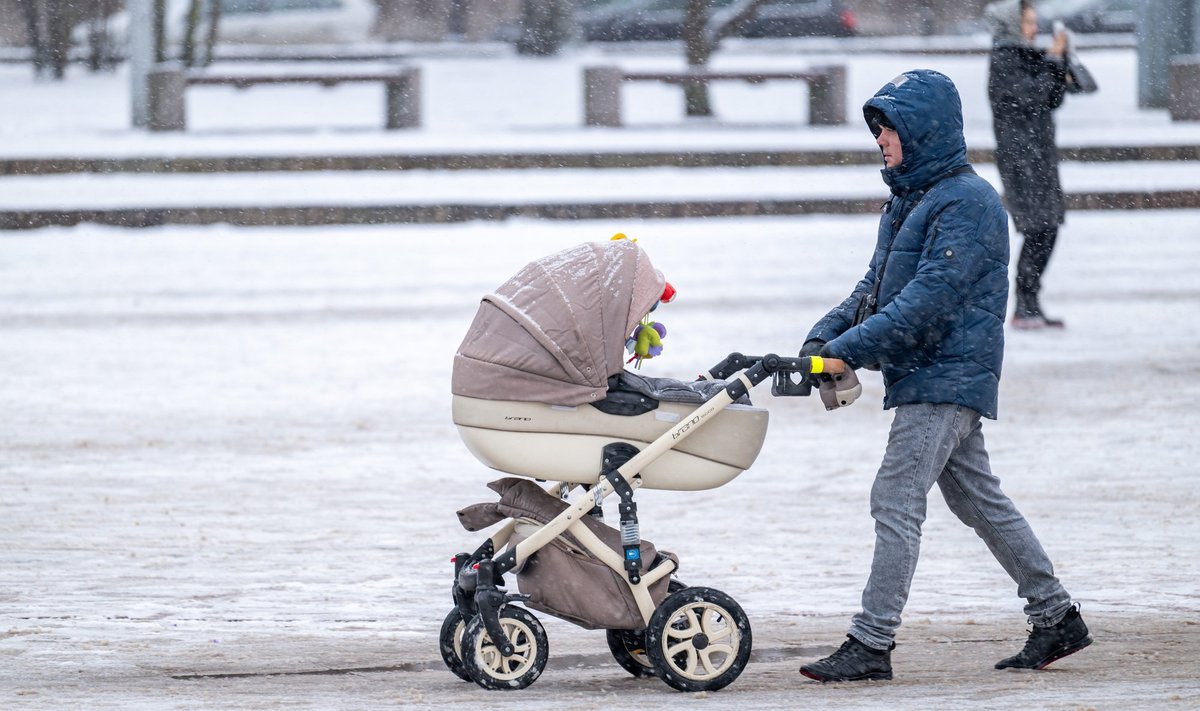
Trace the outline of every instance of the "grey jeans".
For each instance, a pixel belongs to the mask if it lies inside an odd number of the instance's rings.
[[[927,496],[936,481],[952,513],[977,533],[1017,585],[1017,594],[1027,600],[1025,611],[1031,624],[1042,626],[1054,624],[1064,616],[1072,604],[1069,595],[1054,574],[1052,563],[1024,517],[1000,488],[1000,481],[991,472],[978,413],[968,408],[949,404],[916,404],[897,407],[886,450],[871,492],[871,511],[875,522],[876,540],[870,577],[862,594],[862,611],[854,617],[849,634],[874,649],[888,649],[892,643],[908,596],[919,553],[922,525],[926,517]]]

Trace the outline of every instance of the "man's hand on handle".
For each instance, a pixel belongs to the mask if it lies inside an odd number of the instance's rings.
[[[820,382],[819,391],[821,399],[827,410],[833,410],[850,405],[858,399],[862,391],[862,387],[854,371],[846,367],[842,372],[830,375]]]
[[[825,372],[812,374],[811,381],[818,384],[821,399],[827,410],[832,410],[847,406],[856,401],[862,392],[861,384],[853,370],[849,368],[842,368],[841,372],[835,373]],[[799,353],[800,357],[820,356],[825,346],[825,342],[819,339],[812,339],[804,343]]]

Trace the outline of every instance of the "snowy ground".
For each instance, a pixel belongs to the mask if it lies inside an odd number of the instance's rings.
[[[1045,302],[1071,326],[1060,334],[1009,334],[999,421],[985,424],[995,469],[1037,529],[1093,629],[1097,644],[1041,673],[995,672],[990,665],[1022,644],[1021,600],[981,543],[938,503],[931,506],[921,563],[894,659],[895,683],[825,687],[802,681],[795,669],[839,643],[865,577],[873,539],[866,498],[888,427],[877,374],[866,374],[864,399],[850,409],[826,414],[815,400],[783,400],[755,392],[774,419],[762,454],[752,469],[721,489],[697,493],[641,492],[644,536],[681,556],[683,580],[724,589],[743,604],[754,625],[756,656],[741,678],[724,692],[697,697],[629,677],[609,659],[602,636],[550,618],[551,667],[533,687],[512,695],[489,693],[454,679],[438,662],[436,630],[449,605],[450,555],[482,540],[459,529],[454,510],[490,496],[483,484],[497,475],[472,460],[449,421],[450,360],[480,297],[532,258],[621,229],[637,237],[681,294],[660,316],[670,328],[664,356],[647,364],[650,374],[689,377],[729,352],[792,351],[810,324],[860,276],[874,229],[871,217],[492,225],[311,229],[155,229],[136,232],[90,227],[0,237],[0,541],[0,702],[7,708],[369,708],[487,704],[534,709],[656,707],[671,703],[707,708],[1195,708],[1200,702],[1195,662],[1200,646],[1197,403],[1200,399],[1200,292],[1195,283],[1200,212],[1166,213],[1090,213],[1071,216],[1048,278]]]

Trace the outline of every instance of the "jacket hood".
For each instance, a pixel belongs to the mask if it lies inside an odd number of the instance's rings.
[[[963,128],[961,100],[956,88],[948,77],[936,71],[920,69],[903,73],[881,88],[863,107],[864,115],[870,125],[872,112],[881,112],[896,130],[900,139],[903,158],[899,166],[881,170],[884,182],[898,195],[924,187],[951,170],[968,165]]]
[[[984,17],[993,36],[993,45],[998,46],[1025,46],[1029,44],[1022,33],[1021,28],[1021,0],[1001,0],[987,5],[984,10]]]

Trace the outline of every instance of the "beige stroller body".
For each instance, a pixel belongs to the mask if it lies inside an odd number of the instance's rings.
[[[598,463],[605,447],[615,441],[627,442],[641,450],[695,412],[695,403],[660,401],[654,410],[627,416],[608,414],[590,406],[562,406],[453,396],[452,412],[462,440],[479,461],[499,471],[531,478],[583,485],[597,485],[600,477]],[[751,466],[761,449],[767,430],[769,411],[747,405],[731,404],[714,417],[696,437],[688,438],[646,466],[640,473],[642,488],[688,491],[717,488],[727,483]]]
[[[454,674],[488,688],[523,688],[539,678],[549,651],[543,626],[521,603],[586,627],[607,629],[610,650],[621,667],[635,676],[658,677],[677,690],[718,690],[738,678],[753,646],[749,622],[742,608],[727,594],[708,587],[689,587],[671,578],[679,562],[641,539],[634,492],[640,487],[685,491],[721,487],[752,465],[762,446],[768,422],[767,410],[750,405],[747,392],[766,377],[810,372],[812,360],[731,355],[708,372],[711,379],[695,383],[640,376],[623,370],[625,337],[657,303],[665,282],[636,244],[621,241],[582,245],[533,262],[484,300],[455,358],[452,388],[454,421],[467,448],[486,466],[519,477],[492,482],[501,501],[469,506],[458,513],[468,531],[503,523],[475,552],[455,555],[454,608],[442,623],[442,658]],[[618,499],[619,530],[603,523],[603,501],[614,494]],[[508,592],[503,575],[516,575],[519,593]],[[528,479],[550,482],[544,490]]]

